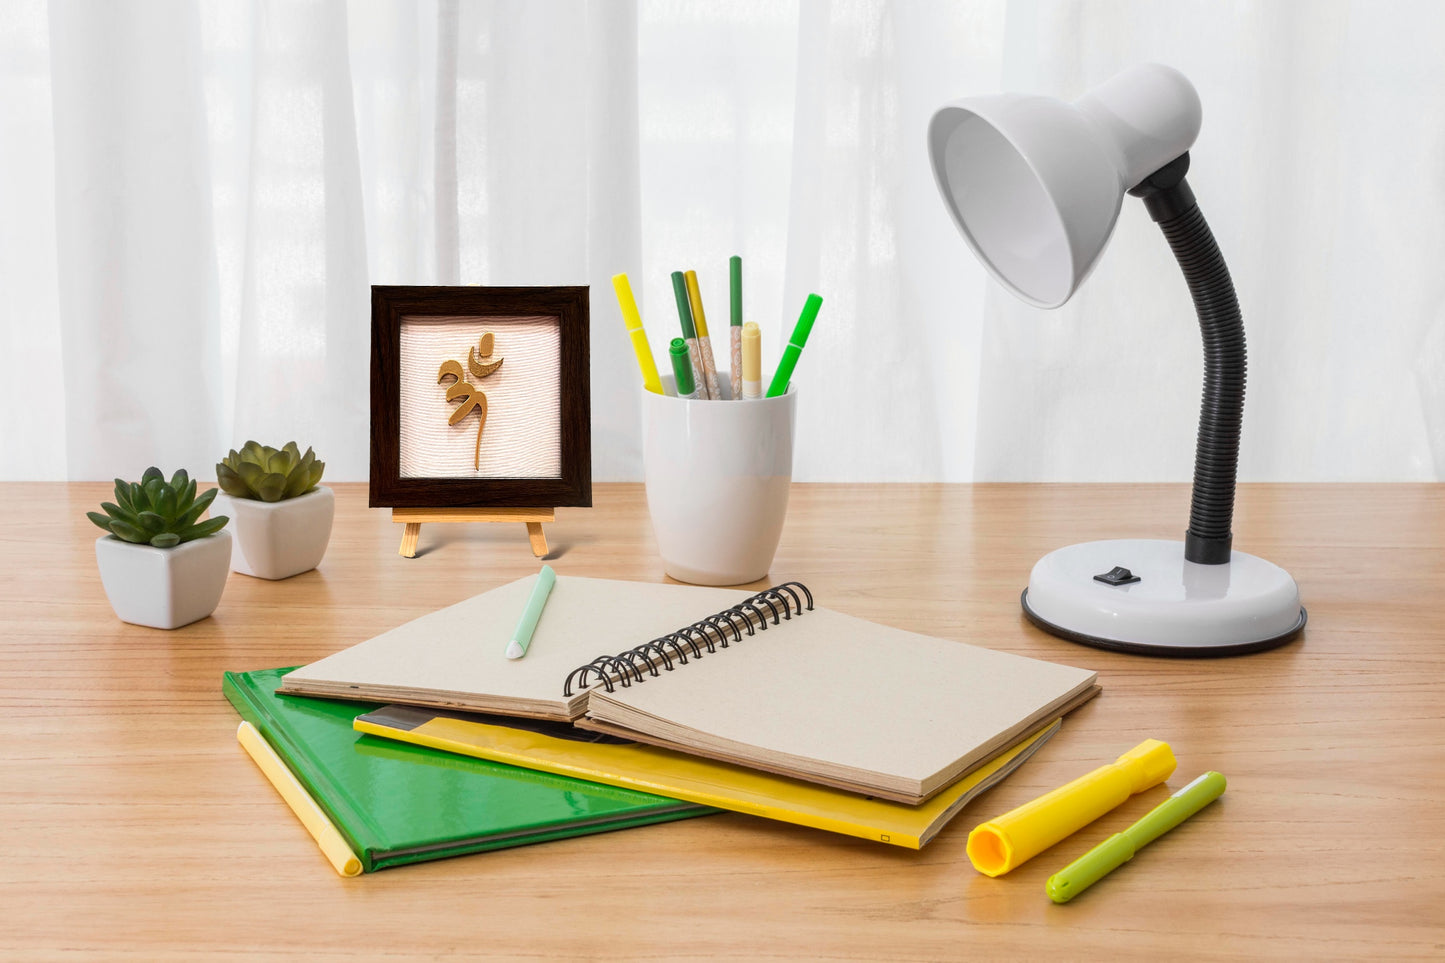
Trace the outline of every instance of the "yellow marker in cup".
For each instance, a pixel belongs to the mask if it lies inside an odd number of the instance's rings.
[[[611,277],[621,312],[643,377],[644,389],[657,394],[664,393],[657,369],[652,355],[630,285],[629,279],[625,273],[620,273]]]
[[[696,272],[688,269],[684,275],[685,282],[696,332],[704,378],[704,383],[699,386],[707,398],[720,401],[722,397],[717,378],[716,367]]]

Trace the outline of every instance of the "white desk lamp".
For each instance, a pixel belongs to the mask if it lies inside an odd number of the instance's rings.
[[[1200,99],[1188,79],[1172,68],[1148,63],[1122,72],[1070,104],[1049,97],[1007,94],[958,100],[937,110],[929,126],[928,147],[933,171],[947,208],[973,251],[997,280],[1023,300],[1040,308],[1056,308],[1067,301],[1091,270],[1112,233],[1125,193],[1141,197],[1178,259],[1196,306],[1205,347],[1205,372],[1190,520],[1184,541],[1124,539],[1082,543],[1054,551],[1036,563],[1021,601],[1028,618],[1060,637],[1105,648],[1157,655],[1221,657],[1272,648],[1293,638],[1307,622],[1296,584],[1287,572],[1266,560],[1232,549],[1231,525],[1246,372],[1244,329],[1228,268],[1184,178],[1201,120]]]

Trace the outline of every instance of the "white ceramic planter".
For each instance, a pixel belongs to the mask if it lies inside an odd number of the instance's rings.
[[[271,580],[284,579],[316,568],[326,552],[334,516],[334,492],[323,486],[310,493],[278,502],[267,502],[219,493],[210,508],[211,516],[224,515],[232,518],[228,528],[236,537],[230,566],[235,572]]]
[[[109,535],[98,538],[95,543],[97,561],[105,592],[117,617],[128,623],[164,629],[173,629],[207,617],[215,610],[223,592],[229,571],[232,541],[230,531],[223,531],[170,548],[130,543]]]

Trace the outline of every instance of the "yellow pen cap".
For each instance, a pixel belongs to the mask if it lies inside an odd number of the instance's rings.
[[[742,328],[742,377],[744,381],[760,382],[762,377],[761,368],[761,333],[759,325],[754,322],[747,322]]]
[[[1031,801],[1001,816],[979,825],[968,835],[967,852],[971,862],[979,872],[995,877],[1008,872],[1110,811],[1132,795],[1163,782],[1175,769],[1176,761],[1170,747],[1161,741],[1149,739],[1120,756],[1117,760]]]

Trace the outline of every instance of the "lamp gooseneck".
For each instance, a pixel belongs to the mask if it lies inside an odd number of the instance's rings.
[[[1181,268],[1197,312],[1204,346],[1205,374],[1199,424],[1189,526],[1185,538],[1185,559],[1200,564],[1225,564],[1231,560],[1232,534],[1231,530],[1246,379],[1246,344],[1241,312],[1226,263],[1184,177],[1190,163],[1187,152],[1128,191],[1142,198],[1153,220],[1158,223]]]

